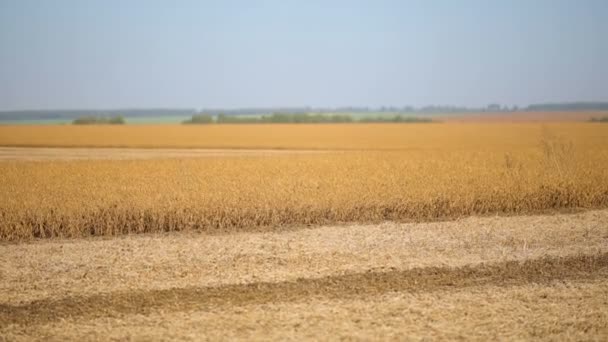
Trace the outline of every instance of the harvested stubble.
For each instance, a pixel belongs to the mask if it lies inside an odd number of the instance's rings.
[[[387,220],[430,220],[493,213],[526,213],[565,208],[595,208],[608,206],[608,154],[605,149],[581,149],[552,139],[534,148],[512,152],[455,150],[333,153],[314,155],[292,155],[265,157],[223,157],[202,159],[12,162],[0,162],[0,172],[3,176],[0,186],[0,240],[17,240],[33,238],[65,237],[187,230],[214,232],[253,230],[299,225],[313,225],[340,222],[375,222]]]
[[[605,340],[608,333],[608,243],[608,209],[575,214],[504,217],[470,218],[449,222],[332,226],[293,231],[209,236],[193,233],[136,235],[115,239],[45,240],[32,243],[0,244],[0,274],[4,275],[0,293],[0,336],[12,341],[49,340],[273,340],[374,339],[561,340]]]

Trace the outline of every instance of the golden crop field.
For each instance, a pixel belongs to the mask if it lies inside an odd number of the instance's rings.
[[[315,225],[342,222],[377,222],[387,220],[433,220],[491,213],[530,213],[548,210],[598,208],[608,205],[608,128],[603,125],[581,124],[538,125],[534,124],[506,125],[437,124],[433,125],[320,125],[311,138],[302,138],[312,130],[311,126],[230,126],[209,129],[216,135],[207,135],[207,127],[195,129],[202,138],[197,146],[208,147],[228,143],[221,138],[241,139],[244,147],[321,148],[365,149],[361,150],[271,155],[213,155],[203,158],[161,157],[143,160],[15,161],[8,160],[0,164],[2,198],[0,236],[1,240],[15,240],[39,237],[69,237],[183,230],[218,232],[234,229],[251,230],[298,225]],[[94,134],[70,134],[72,127],[35,128],[31,130],[49,141],[60,138],[79,146],[99,145],[101,141],[139,146],[148,141],[164,146],[190,140],[178,133],[180,129],[170,126],[166,135],[153,135],[160,127],[92,127]],[[269,136],[270,129],[280,133]]]
[[[605,340],[608,335],[608,125],[581,123],[535,123],[503,124],[438,123],[434,124],[291,125],[30,127],[0,127],[0,340],[211,340],[376,339],[390,340],[419,339]]]

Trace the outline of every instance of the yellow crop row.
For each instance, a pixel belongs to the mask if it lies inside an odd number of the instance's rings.
[[[509,150],[534,147],[548,134],[559,137],[566,141],[574,141],[582,148],[595,148],[606,145],[608,140],[608,125],[588,123],[521,123],[505,124],[488,123],[482,124],[430,123],[426,124],[328,124],[214,125],[154,125],[114,126],[110,125],[84,126],[0,126],[0,146],[113,147],[127,147],[216,148],[243,148],[318,149],[361,150],[497,150]]]

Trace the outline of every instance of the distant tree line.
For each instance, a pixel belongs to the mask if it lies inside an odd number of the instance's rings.
[[[608,110],[608,102],[573,102],[569,103],[555,103],[535,104],[528,106],[526,110],[537,111],[570,111],[581,110],[587,111],[604,110]]]
[[[297,115],[304,113],[324,114],[324,116],[368,113],[373,114],[377,113],[396,114],[434,114],[500,112],[529,111],[608,111],[608,102],[572,102],[570,103],[550,103],[532,104],[526,107],[509,106],[493,103],[483,107],[473,107],[442,105],[432,105],[420,107],[404,106],[356,107],[277,107],[257,108],[219,109],[165,108],[97,110],[90,109],[74,110],[33,110],[11,111],[0,111],[0,120],[48,120],[57,119],[72,120],[82,117],[109,117],[121,115],[127,118],[150,117],[185,117],[194,115],[229,116],[238,116],[243,120],[255,122],[260,120],[241,117],[247,115],[268,116],[268,113],[277,113]],[[276,117],[275,120],[300,120],[295,118]],[[303,118],[308,121],[311,118]],[[339,117],[334,120],[341,120]]]
[[[603,123],[608,123],[608,116],[604,117],[598,118],[592,118],[589,120],[590,122]]]
[[[183,121],[182,123],[185,124],[209,124],[213,123],[213,116],[208,114],[194,114],[191,119]]]
[[[383,122],[390,123],[422,123],[433,122],[433,120],[429,118],[412,117],[399,115],[397,115],[390,117],[369,117],[363,118],[358,122],[371,123],[385,123]]]
[[[85,116],[74,119],[72,123],[76,125],[87,125],[106,124],[117,125],[121,124],[125,124],[125,120],[123,116],[104,117],[94,116]]]
[[[197,113],[197,109],[153,109],[123,109],[101,110],[86,109],[78,110],[33,110],[11,111],[0,111],[0,120],[46,120],[59,119],[72,120],[83,117],[107,117],[122,116],[126,118],[149,117],[178,116],[188,116]]]
[[[348,115],[335,114],[331,115],[300,113],[274,113],[270,115],[265,115],[258,117],[252,116],[254,117],[231,116],[223,114],[217,115],[217,123],[344,123],[353,121],[352,117]]]
[[[192,116],[192,118],[183,122],[185,124],[252,124],[275,123],[293,123],[297,124],[314,123],[354,123],[358,122],[367,123],[413,123],[432,122],[431,118],[425,118],[409,117],[398,115],[388,117],[378,116],[361,118],[357,120],[350,115],[340,114],[325,115],[321,114],[297,113],[273,113],[272,115],[254,116],[241,116],[221,114],[217,115],[216,119],[210,114],[197,114]]]

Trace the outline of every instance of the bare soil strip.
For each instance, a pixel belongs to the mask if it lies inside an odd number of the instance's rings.
[[[258,157],[284,155],[313,154],[327,153],[332,151],[316,150],[263,149],[175,149],[159,148],[155,149],[135,148],[88,148],[74,147],[70,148],[52,147],[0,147],[0,161],[38,161],[61,160],[110,160],[141,159],[186,158],[225,157]]]
[[[0,244],[0,303],[15,305],[36,300],[128,291],[135,287],[139,290],[160,290],[189,287],[213,287],[222,285],[293,281],[299,278],[318,278],[369,271],[406,271],[413,268],[474,266],[483,262],[493,263],[546,257],[564,257],[581,254],[608,253],[608,210],[572,214],[501,217],[472,217],[455,221],[424,223],[386,223],[378,225],[331,226],[282,232],[244,233],[212,236],[194,233],[149,234],[125,236],[118,238],[61,239],[42,240],[17,244]]]
[[[157,312],[146,315],[125,315],[118,317],[104,317],[90,320],[77,318],[30,326],[12,325],[1,331],[9,341],[30,341],[34,339],[57,341],[157,340],[266,341],[383,340],[434,340],[517,341],[522,340],[573,341],[605,341],[608,336],[608,282],[592,281],[554,281],[547,284],[529,284],[507,287],[480,286],[447,289],[428,292],[393,292],[362,298],[336,299],[308,298],[302,301],[258,304],[177,312]]]
[[[607,340],[608,333],[608,209],[567,215],[510,217],[473,217],[451,222],[334,226],[283,232],[243,233],[214,236],[192,233],[148,234],[108,238],[38,240],[19,244],[0,244],[0,341],[61,340],[323,340],[330,339],[397,340],[411,339],[522,340]]]
[[[520,262],[511,261],[493,264],[483,264],[473,267],[466,266],[458,268],[440,267],[417,268],[406,271],[372,272],[333,276],[315,279],[299,279],[295,281],[275,283],[259,283],[239,285],[228,285],[217,287],[183,288],[152,291],[134,291],[95,295],[84,297],[75,296],[57,300],[42,300],[20,305],[0,305],[0,327],[10,324],[28,325],[46,323],[76,317],[96,318],[103,317],[115,317],[126,314],[149,314],[154,311],[171,312],[211,308],[221,306],[239,306],[252,304],[275,303],[297,301],[306,298],[325,298],[329,299],[372,296],[392,292],[415,292],[488,285],[499,286],[511,286],[532,283],[545,283],[554,280],[583,280],[604,279],[608,278],[608,253],[596,255],[584,255],[555,258],[548,257]]]

